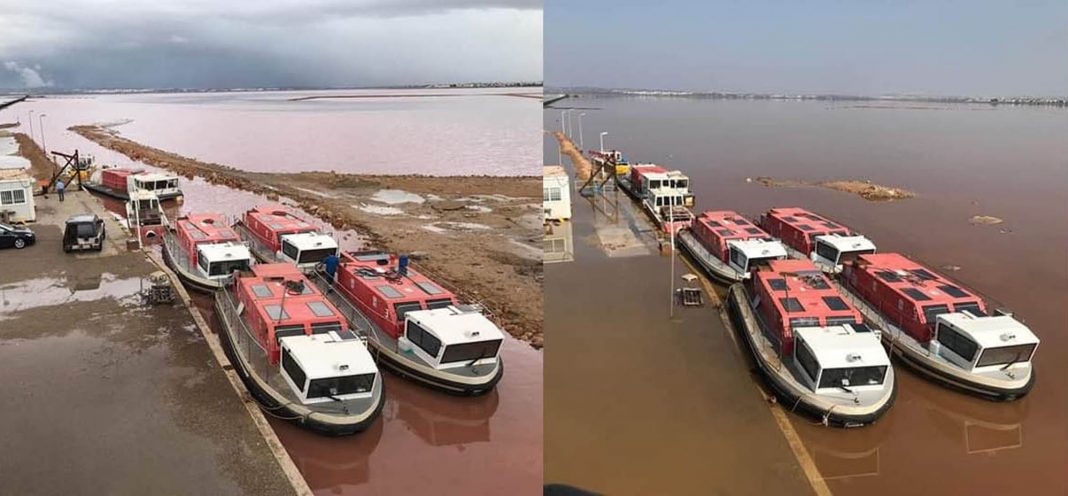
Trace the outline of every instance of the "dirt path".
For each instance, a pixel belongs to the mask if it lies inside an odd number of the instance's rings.
[[[542,344],[542,269],[540,177],[452,177],[352,175],[329,172],[279,173],[254,173],[219,164],[203,162],[128,140],[105,126],[75,126],[69,129],[100,145],[123,154],[132,159],[191,178],[197,175],[208,182],[264,195],[276,200],[280,195],[292,200],[298,207],[339,229],[354,229],[367,238],[372,246],[420,255],[419,267],[465,299],[482,302],[507,332],[540,348]]]
[[[577,178],[583,181],[589,180],[593,170],[593,167],[571,140],[566,137],[562,132],[554,131],[553,134],[560,144],[560,150],[570,158],[574,167]]]
[[[54,164],[49,160],[44,152],[29,136],[24,133],[14,133],[13,135],[19,146],[18,154],[31,162],[31,173],[35,179],[50,179],[54,170]]]

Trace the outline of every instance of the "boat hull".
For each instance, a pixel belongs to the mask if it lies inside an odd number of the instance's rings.
[[[180,253],[172,254],[172,250],[171,243],[174,242],[169,233],[164,233],[164,241],[162,244],[162,253],[164,261],[179,277],[179,278],[185,286],[193,290],[201,293],[210,294],[224,287],[226,280],[210,279],[202,276],[189,270],[182,264],[178,262],[176,257],[182,257]]]
[[[741,281],[745,278],[745,274],[738,271],[730,267],[725,263],[715,257],[703,247],[694,235],[688,230],[683,229],[678,234],[677,241],[683,249],[703,270],[707,274],[718,282],[729,285]]]
[[[224,331],[221,341],[228,358],[252,396],[261,406],[265,413],[327,436],[341,436],[352,435],[363,431],[370,427],[378,417],[384,405],[385,388],[381,376],[378,379],[380,390],[372,408],[357,414],[347,415],[327,414],[309,409],[303,405],[290,401],[254,371],[252,366],[234,345],[236,341],[234,334],[235,330],[228,319],[224,291],[215,292],[215,310]]]
[[[876,310],[844,284],[834,281],[841,293],[849,296],[852,302],[867,320],[883,329],[882,340],[892,356],[923,377],[944,387],[992,401],[1012,401],[1027,395],[1033,387],[1035,380],[1035,372],[1033,366],[1029,370],[1028,376],[1025,380],[1005,381],[996,381],[943,363],[930,357],[924,346],[891,324]]]
[[[890,389],[879,401],[866,405],[845,406],[825,400],[813,393],[794,384],[789,377],[790,372],[787,367],[781,364],[777,367],[768,360],[764,353],[759,352],[763,332],[757,318],[751,308],[748,293],[742,283],[736,283],[729,288],[727,297],[728,310],[731,321],[744,337],[749,352],[766,383],[781,405],[788,410],[820,421],[826,425],[837,427],[860,427],[874,423],[884,415],[894,404],[897,394],[897,387],[892,368],[888,369],[886,382],[890,383]]]

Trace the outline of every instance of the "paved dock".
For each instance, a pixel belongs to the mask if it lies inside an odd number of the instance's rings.
[[[37,198],[38,222],[30,226],[39,237],[36,245],[20,250],[0,250],[0,378],[0,398],[0,492],[7,494],[295,494],[293,486],[184,305],[145,306],[140,297],[141,281],[158,268],[141,253],[126,251],[126,236],[115,219],[88,193],[71,191],[62,203],[53,195]],[[64,253],[61,247],[62,223],[72,214],[93,212],[107,220],[108,240],[103,252]]]

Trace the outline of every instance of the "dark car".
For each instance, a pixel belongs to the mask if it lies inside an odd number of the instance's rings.
[[[106,231],[103,220],[93,214],[84,214],[71,217],[66,222],[63,240],[63,249],[67,252],[78,250],[92,250],[101,251],[106,237]]]
[[[35,244],[36,240],[35,234],[29,229],[21,227],[12,226],[0,223],[0,248],[9,248],[13,247],[19,249]]]

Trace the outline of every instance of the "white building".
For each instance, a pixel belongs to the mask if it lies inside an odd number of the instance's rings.
[[[569,179],[565,170],[562,166],[545,166],[543,176],[543,196],[545,221],[559,221],[568,220],[572,217]]]
[[[29,173],[30,162],[22,157],[4,154],[0,158],[0,222],[34,222],[36,218],[33,194],[36,182]],[[17,151],[17,145],[11,137],[0,137],[0,151],[8,152]]]

